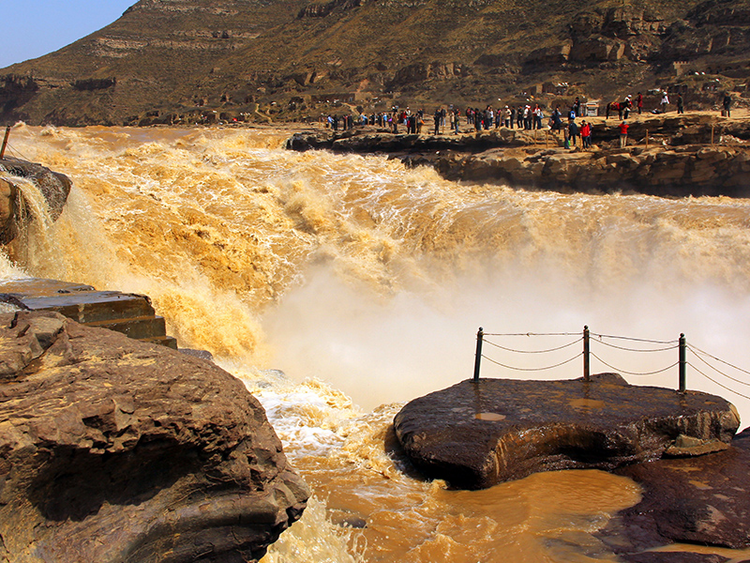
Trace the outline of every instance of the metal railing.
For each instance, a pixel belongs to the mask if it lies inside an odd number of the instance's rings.
[[[746,395],[732,387],[733,383],[750,387],[750,371],[736,366],[687,343],[685,335],[680,334],[678,339],[666,341],[592,333],[586,325],[581,333],[566,332],[556,333],[487,333],[480,326],[477,336],[474,369],[474,381],[479,380],[482,359],[505,369],[523,372],[536,372],[554,369],[581,359],[584,380],[590,381],[591,358],[617,373],[634,376],[654,376],[677,368],[678,380],[678,391],[684,393],[687,389],[687,371],[688,367],[715,384],[741,397],[750,400],[750,395]],[[604,360],[601,355],[592,350],[592,343],[608,348],[631,353],[649,353],[677,351],[677,359],[664,367],[655,370],[643,372],[630,371],[619,368]],[[486,344],[507,353],[523,355],[539,355],[552,353],[574,347],[578,344],[582,345],[579,352],[563,361],[556,361],[552,364],[533,367],[513,366],[490,357],[482,350]],[[495,339],[518,337],[575,337],[574,340],[544,349],[519,349],[499,344]],[[701,362],[701,370],[688,360],[688,352],[697,360]],[[719,382],[720,377],[734,383]],[[735,377],[726,372],[731,370],[736,372]],[[723,365],[722,369],[715,367],[717,362]],[[713,377],[707,373],[713,371]]]

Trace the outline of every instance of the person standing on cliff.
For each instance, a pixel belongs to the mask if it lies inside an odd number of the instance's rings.
[[[562,120],[562,116],[558,104],[552,114],[552,127],[551,125],[552,130],[557,131],[561,130],[563,127]]]
[[[727,91],[724,95],[722,105],[723,103],[723,110],[722,114],[726,117],[731,117],[731,113],[732,99],[731,95]]]
[[[632,102],[631,97],[629,94],[625,99],[622,105],[624,106],[623,111],[623,118],[621,118],[627,120],[632,109]]]
[[[434,134],[439,136],[440,132],[440,128],[442,117],[442,112],[440,108],[439,108],[435,110],[434,117]]]
[[[677,106],[677,113],[680,114],[684,114],[684,100],[681,94],[678,94],[676,102]]]
[[[620,148],[626,148],[627,144],[628,129],[629,125],[623,120],[619,126],[619,130]]]
[[[569,121],[568,130],[569,139],[573,147],[576,147],[576,139],[579,134],[579,130],[578,126],[575,121],[575,118],[571,117]]]
[[[580,132],[581,139],[582,143],[582,147],[584,150],[590,148],[591,127],[590,124],[585,121],[582,121]]]
[[[660,103],[661,109],[661,113],[666,113],[670,102],[669,100],[667,91],[664,91],[663,96]]]
[[[642,114],[643,102],[643,97],[641,92],[639,91],[637,95],[636,100],[637,110],[639,115]]]

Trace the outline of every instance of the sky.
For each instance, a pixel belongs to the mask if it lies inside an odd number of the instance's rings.
[[[41,56],[59,49],[102,28],[118,19],[127,8],[135,4],[138,0],[0,0],[0,19],[4,24],[0,37],[0,68],[4,68],[12,64]]]

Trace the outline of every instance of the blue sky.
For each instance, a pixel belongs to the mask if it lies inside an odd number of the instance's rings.
[[[0,0],[0,19],[3,23],[3,28],[0,34],[0,68],[55,51],[117,20],[128,7],[135,4],[138,0]]]

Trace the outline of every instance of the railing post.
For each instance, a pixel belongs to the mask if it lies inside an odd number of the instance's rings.
[[[686,390],[686,341],[684,333],[681,333],[679,340],[679,392],[683,394]]]
[[[2,144],[2,148],[0,150],[0,159],[4,159],[4,155],[7,145],[11,128],[11,126],[7,126],[6,129],[3,142]]]
[[[588,326],[584,326],[583,337],[583,373],[585,381],[590,381],[590,337],[589,330]]]
[[[480,327],[477,333],[477,339],[475,361],[474,370],[474,374],[473,378],[476,383],[479,379],[480,367],[481,361],[483,338],[483,329],[484,328]]]

